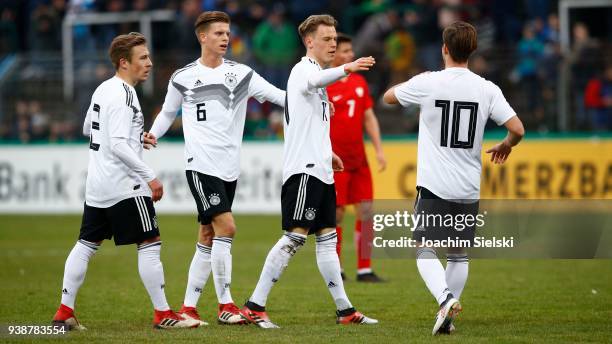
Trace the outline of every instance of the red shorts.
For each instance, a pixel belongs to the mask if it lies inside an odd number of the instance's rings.
[[[336,205],[341,206],[349,204],[355,204],[364,201],[372,201],[373,195],[372,176],[368,165],[365,165],[354,170],[338,172],[334,172],[334,178],[336,190]]]

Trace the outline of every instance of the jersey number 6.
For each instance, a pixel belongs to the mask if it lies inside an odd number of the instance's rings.
[[[199,103],[197,104],[196,105],[196,109],[197,121],[206,121],[206,116],[205,103]]]
[[[453,120],[451,132],[451,139],[450,148],[458,148],[469,149],[473,148],[477,119],[478,103],[474,102],[454,101],[453,104]],[[442,115],[440,141],[440,145],[444,147],[448,147],[448,129],[450,117],[450,110],[451,100],[435,100],[435,107],[442,108]],[[467,141],[461,141],[459,138],[459,130],[462,110],[468,110],[469,112]]]

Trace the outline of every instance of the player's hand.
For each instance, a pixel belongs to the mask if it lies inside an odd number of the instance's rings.
[[[381,151],[382,152],[377,152],[376,157],[378,162],[379,168],[378,172],[382,172],[386,169],[387,163],[386,159],[383,152]]]
[[[329,106],[330,110],[330,116],[334,116],[335,112],[335,107],[333,103],[333,102],[328,101]]]
[[[371,56],[367,56],[369,57],[362,57],[352,62],[348,63],[344,65],[344,69],[345,73],[352,73],[360,71],[365,71],[369,70],[375,63],[375,59]]]
[[[152,200],[155,202],[159,201],[162,198],[163,194],[163,185],[159,179],[155,178],[155,179],[149,182],[148,183],[148,187],[149,186],[152,192]]]
[[[493,147],[487,150],[486,153],[491,153],[491,161],[495,163],[496,164],[502,164],[506,161],[512,150],[512,148],[505,140]]]
[[[143,145],[144,149],[148,149],[155,148],[157,144],[157,139],[153,134],[149,132],[145,132],[143,135],[144,144]]]
[[[332,153],[332,165],[333,171],[342,172],[344,169],[343,163],[339,156],[334,153]]]

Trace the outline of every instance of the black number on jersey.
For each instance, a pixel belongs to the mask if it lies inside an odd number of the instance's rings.
[[[197,121],[206,121],[206,116],[205,103],[198,103],[200,104],[196,104],[196,107]]]
[[[473,148],[474,142],[477,118],[478,103],[474,102],[453,101],[453,119],[451,131],[451,139],[450,148],[458,148],[469,149]],[[448,130],[450,119],[450,114],[451,100],[435,100],[435,107],[438,107],[442,109],[442,114],[440,140],[440,145],[444,147],[448,147]],[[459,140],[459,130],[461,118],[461,110],[469,110],[468,142]]]
[[[288,125],[290,120],[288,108],[288,97],[286,92],[285,99],[285,104],[284,113],[287,126]]]
[[[327,102],[322,102],[323,111],[322,112],[322,117],[323,121],[327,121],[328,119],[326,113]]]
[[[95,151],[98,151],[100,147],[100,144],[94,142],[94,130],[99,131],[100,129],[99,117],[100,111],[100,107],[99,105],[94,103],[93,107],[93,111],[97,113],[97,118],[95,119],[92,118],[91,127],[89,148]]]

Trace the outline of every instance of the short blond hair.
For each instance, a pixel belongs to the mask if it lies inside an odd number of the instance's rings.
[[[116,70],[119,70],[119,65],[120,59],[124,58],[130,62],[131,62],[132,52],[132,48],[136,46],[142,45],[146,45],[146,38],[141,33],[135,32],[131,32],[127,34],[120,35],[114,38],[110,46],[109,51],[109,56]]]
[[[315,32],[321,24],[322,25],[337,27],[337,21],[331,15],[325,14],[320,15],[312,15],[307,18],[299,25],[298,30],[300,37],[304,40],[306,36],[310,35],[310,34]]]

